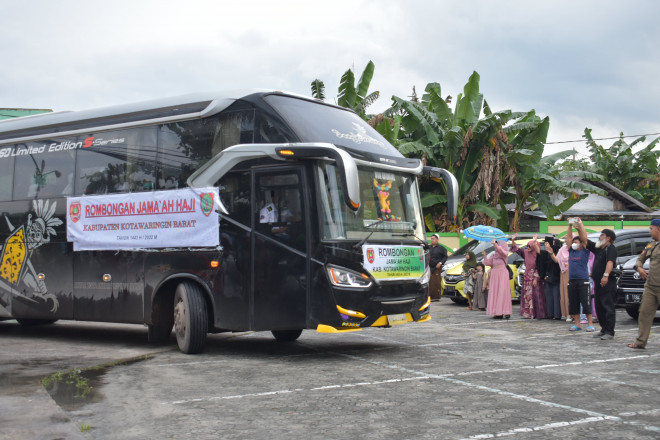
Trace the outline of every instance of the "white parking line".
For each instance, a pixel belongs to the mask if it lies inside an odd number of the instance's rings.
[[[475,435],[461,439],[459,440],[484,439],[511,436],[522,433],[541,431],[549,429],[561,428],[569,426],[610,420],[619,421],[620,419],[616,417],[604,416],[606,417],[590,417],[573,421],[561,422],[556,422],[540,426],[528,428],[528,427],[517,428],[492,434],[481,434]]]

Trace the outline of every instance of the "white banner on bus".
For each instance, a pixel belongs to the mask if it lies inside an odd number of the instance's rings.
[[[217,188],[188,188],[184,189],[150,192],[125,193],[110,195],[77,197],[67,198],[67,239],[74,244],[74,251],[91,250],[127,250],[147,248],[196,247],[214,247],[219,245],[219,215],[216,209],[216,204],[219,196]]]

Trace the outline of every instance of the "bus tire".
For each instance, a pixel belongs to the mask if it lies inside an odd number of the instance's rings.
[[[20,318],[16,318],[16,321],[20,324],[24,326],[30,326],[49,325],[54,323],[58,320],[56,319],[40,319]]]
[[[193,354],[203,351],[208,330],[208,317],[206,304],[203,293],[199,286],[192,282],[188,281],[183,281],[176,287],[174,298],[174,328],[178,346],[181,351],[186,354]]]
[[[297,340],[302,333],[302,329],[294,329],[292,330],[272,330],[271,332],[277,341],[284,342],[291,342]]]

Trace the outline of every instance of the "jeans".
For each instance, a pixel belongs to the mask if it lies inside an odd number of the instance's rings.
[[[545,285],[545,293],[547,316],[548,318],[561,319],[560,293],[560,288],[559,284],[555,284],[546,282]]]

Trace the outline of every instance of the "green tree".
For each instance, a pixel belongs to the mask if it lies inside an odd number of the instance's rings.
[[[377,129],[392,142],[391,135],[398,131],[398,138],[393,142],[405,156],[421,157],[425,163],[447,169],[455,175],[459,184],[459,205],[458,224],[463,228],[475,224],[496,224],[505,230],[519,231],[521,214],[529,206],[536,205],[550,218],[567,209],[582,198],[578,191],[603,193],[600,189],[578,179],[586,178],[596,179],[600,177],[588,171],[562,171],[555,166],[557,159],[573,153],[569,150],[543,159],[544,146],[550,123],[549,118],[539,118],[534,111],[516,112],[509,110],[493,112],[479,91],[479,74],[474,71],[457,100],[454,112],[449,106],[452,97],[442,98],[439,83],[429,83],[420,102],[407,101],[395,96],[393,108],[387,113],[390,119],[378,122]],[[422,181],[422,200],[427,226],[431,229],[451,229],[450,222],[443,213],[446,197],[434,183]],[[506,206],[509,202],[515,205],[514,217],[510,225]],[[566,197],[559,205],[555,205],[550,195],[556,193]]]
[[[369,61],[359,79],[356,87],[355,82],[355,75],[352,69],[348,69],[342,76],[340,82],[338,90],[337,105],[353,110],[365,120],[371,119],[366,113],[366,109],[379,98],[379,91],[369,93],[369,87],[374,74],[375,66],[373,62]],[[312,96],[317,99],[325,100],[325,86],[322,80],[317,79],[311,82]]]
[[[608,149],[596,143],[591,134],[591,129],[585,128],[584,136],[591,154],[590,158],[592,171],[602,175],[605,180],[614,184],[629,195],[652,207],[660,207],[660,149],[656,149],[660,140],[660,137],[656,138],[645,147],[636,152],[632,151],[635,147],[646,141],[646,137],[639,137],[629,144],[624,139],[624,134],[620,132],[620,138],[613,143]]]

